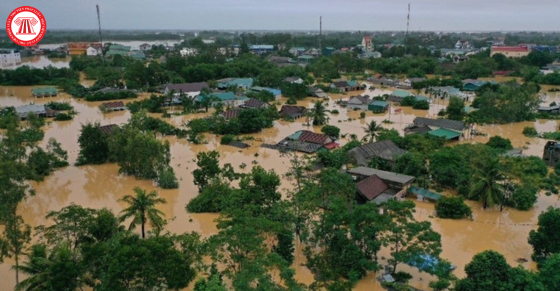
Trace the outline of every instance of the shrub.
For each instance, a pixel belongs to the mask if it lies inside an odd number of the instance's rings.
[[[443,197],[437,201],[435,208],[438,217],[443,218],[459,219],[471,216],[472,212],[471,208],[465,203],[463,197]]]
[[[174,189],[178,188],[179,185],[174,172],[173,168],[169,167],[166,168],[161,170],[158,175],[157,182],[160,187],[164,189]]]
[[[528,137],[534,137],[538,136],[538,134],[537,130],[533,127],[525,127],[523,130],[522,134]]]
[[[221,144],[226,145],[230,144],[233,140],[234,142],[235,137],[234,135],[228,134],[226,135],[224,135],[221,139]]]
[[[52,101],[48,103],[45,106],[53,110],[58,111],[72,110],[75,108],[67,102],[58,102]]]
[[[490,140],[485,144],[488,146],[496,149],[503,150],[509,150],[513,149],[513,147],[510,140],[506,138],[504,138],[500,136],[494,136],[490,138]]]
[[[366,117],[366,113],[362,111],[361,113],[360,111],[360,118],[363,119]]]
[[[333,138],[339,138],[340,134],[340,128],[330,125],[326,125],[321,128],[321,132]]]
[[[428,110],[429,110],[429,102],[425,100],[420,100],[422,101],[417,101],[412,105],[413,109]]]
[[[70,114],[62,112],[59,113],[58,112],[54,118],[55,121],[63,121],[72,120],[73,118],[74,117]]]

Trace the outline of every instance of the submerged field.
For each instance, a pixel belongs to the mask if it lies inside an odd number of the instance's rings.
[[[305,129],[320,132],[320,127],[307,126],[305,116],[293,122],[278,120],[273,127],[252,135],[254,140],[247,141],[252,147],[242,150],[230,146],[220,145],[218,135],[206,134],[206,144],[197,145],[175,137],[160,137],[171,142],[171,164],[179,180],[179,189],[164,190],[154,186],[151,181],[138,180],[133,177],[120,175],[116,164],[73,166],[79,151],[78,138],[82,124],[99,121],[102,125],[126,123],[131,116],[128,111],[103,114],[99,108],[100,102],[87,102],[63,94],[53,98],[36,99],[31,96],[31,87],[0,87],[0,106],[17,106],[32,103],[42,104],[51,101],[67,101],[79,112],[72,121],[49,122],[44,128],[45,134],[44,145],[49,138],[54,138],[62,144],[62,148],[68,151],[70,166],[57,171],[39,183],[31,182],[36,194],[20,204],[19,212],[27,223],[34,227],[46,223],[45,216],[48,212],[58,210],[73,203],[81,206],[99,209],[105,207],[118,214],[124,207],[118,200],[138,186],[149,191],[156,190],[168,203],[159,207],[169,221],[166,229],[171,232],[196,231],[205,238],[217,232],[214,220],[219,216],[215,214],[189,214],[185,209],[186,204],[198,194],[191,172],[196,168],[196,154],[203,151],[216,150],[220,152],[222,164],[230,163],[238,172],[250,172],[252,167],[257,164],[268,170],[273,169],[281,176],[287,172],[290,160],[277,151],[260,147],[261,143],[276,143],[297,130]],[[535,206],[528,211],[506,210],[483,210],[479,203],[467,202],[473,209],[473,220],[447,220],[435,218],[433,203],[416,202],[418,219],[431,221],[433,229],[442,235],[443,257],[458,267],[454,274],[460,277],[464,276],[464,267],[476,253],[489,249],[496,250],[503,254],[511,265],[517,265],[517,259],[529,260],[523,266],[528,269],[536,269],[535,265],[530,259],[532,249],[527,242],[528,232],[536,227],[538,215],[549,206],[560,206],[559,196],[548,196],[541,194]],[[372,96],[388,93],[391,88],[354,92],[344,95],[331,95],[328,104],[328,110],[337,109],[339,114],[329,114],[329,124],[340,127],[342,134],[355,134],[361,139],[365,134],[363,128],[373,119],[384,127],[397,130],[402,134],[405,127],[411,123],[415,117],[436,117],[438,112],[447,106],[446,100],[434,101],[429,110],[414,110],[409,107],[402,107],[401,113],[395,113],[396,105],[386,114],[367,113],[365,119],[360,119],[360,111],[350,111],[337,105],[334,101],[363,93]],[[514,147],[522,147],[525,155],[541,156],[546,140],[522,136],[523,127],[533,126],[540,132],[557,131],[559,121],[537,120],[538,121],[498,125],[476,126],[477,131],[487,135],[461,141],[468,143],[485,142],[492,136],[498,135],[510,139]],[[298,281],[308,284],[313,281],[313,274],[301,264],[305,262],[301,246],[296,244],[296,258],[293,264]],[[0,290],[12,290],[15,282],[10,259],[0,266]],[[403,270],[411,273],[414,277],[410,285],[426,290],[431,277],[410,267],[402,266]],[[382,290],[375,278],[377,274],[372,273],[360,281],[354,290]],[[170,117],[164,120],[180,128],[188,120],[211,114],[210,112]],[[547,93],[546,103],[560,100],[560,92]],[[310,108],[316,99],[308,98],[297,103]],[[288,189],[292,187],[289,181],[283,180],[281,189]],[[381,250],[379,257],[387,256],[387,250]],[[342,139],[339,143],[344,144],[348,140]],[[239,167],[246,163],[246,168]]]

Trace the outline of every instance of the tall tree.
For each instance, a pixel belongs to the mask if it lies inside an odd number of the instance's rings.
[[[2,237],[0,237],[0,246],[3,244],[4,248],[0,247],[0,249],[7,257],[11,257],[15,260],[15,264],[14,268],[16,272],[16,284],[19,284],[19,266],[20,258],[24,251],[26,244],[30,243],[31,237],[31,229],[29,225],[25,224],[21,216],[17,215],[10,215],[7,219],[4,232]]]
[[[383,209],[391,219],[384,234],[384,244],[390,247],[392,256],[388,261],[392,266],[392,273],[396,273],[398,264],[403,263],[414,262],[421,264],[426,255],[434,257],[438,257],[441,252],[441,235],[432,230],[430,222],[420,222],[416,221],[413,215],[415,204],[411,201],[403,201],[389,200]]]
[[[501,204],[504,192],[503,185],[499,183],[504,179],[503,175],[501,171],[501,166],[497,158],[490,158],[489,160],[485,160],[480,167],[475,173],[475,183],[471,187],[469,195],[471,197],[479,197],[484,209]]]
[[[314,103],[314,106],[310,113],[310,117],[311,117],[313,121],[313,125],[322,125],[327,124],[328,116],[327,117],[327,112],[329,112],[322,101],[318,101]]]
[[[123,198],[119,200],[128,204],[130,206],[121,211],[120,222],[124,221],[127,219],[132,218],[129,228],[130,231],[135,228],[139,223],[141,226],[141,230],[142,238],[145,238],[145,226],[147,222],[157,231],[161,230],[165,224],[164,213],[154,207],[158,204],[162,204],[166,203],[165,199],[159,197],[155,190],[148,193],[144,190],[138,187],[137,186],[134,190],[135,195],[127,195]]]
[[[538,220],[538,226],[537,230],[531,230],[528,241],[533,247],[533,253],[532,257],[534,261],[541,263],[547,258],[556,253],[560,253],[560,224],[558,223],[560,220],[560,208],[549,207],[546,211],[540,214]]]
[[[372,120],[368,125],[368,126],[364,128],[364,132],[366,133],[366,136],[363,138],[366,139],[369,137],[369,143],[371,143],[375,140],[377,139],[379,132],[383,129],[380,123],[379,126],[376,121]]]
[[[447,111],[448,117],[449,119],[454,120],[462,121],[464,119],[465,113],[464,109],[465,107],[465,103],[463,99],[454,96],[450,98],[449,104],[446,111]]]

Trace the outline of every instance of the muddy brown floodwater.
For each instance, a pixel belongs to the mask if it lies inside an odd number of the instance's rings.
[[[44,218],[47,212],[58,210],[73,203],[81,206],[99,209],[105,207],[117,213],[125,206],[117,201],[138,186],[150,190],[156,190],[168,203],[159,207],[169,220],[167,230],[175,233],[194,231],[205,237],[215,234],[217,230],[214,221],[218,216],[214,214],[190,214],[185,211],[186,204],[198,194],[191,174],[195,167],[196,154],[202,151],[217,150],[221,153],[221,164],[230,163],[240,172],[249,172],[253,166],[253,161],[266,169],[273,169],[282,176],[289,169],[289,159],[280,155],[277,151],[259,147],[262,142],[275,143],[297,130],[307,129],[319,132],[319,127],[307,127],[305,117],[294,122],[276,121],[274,127],[252,135],[256,140],[249,141],[250,148],[243,150],[219,144],[219,138],[211,134],[206,134],[207,144],[195,145],[174,137],[163,137],[171,143],[172,165],[179,180],[179,189],[165,190],[155,187],[151,181],[145,181],[118,174],[118,166],[114,164],[94,165],[77,167],[71,166],[58,170],[41,182],[31,182],[37,194],[29,198],[20,205],[19,212],[32,227],[48,223]],[[473,220],[442,220],[434,217],[434,204],[417,202],[417,219],[430,221],[434,229],[442,234],[443,256],[459,268],[454,272],[460,277],[464,276],[463,268],[477,252],[489,249],[497,250],[505,256],[510,264],[515,265],[518,258],[524,258],[530,261],[523,266],[534,270],[534,264],[530,262],[531,249],[527,242],[527,237],[530,230],[535,228],[538,216],[547,206],[559,206],[558,197],[541,195],[535,207],[525,212],[508,209],[501,212],[495,210],[483,211],[477,202],[467,202],[473,207]],[[44,127],[45,138],[40,145],[45,145],[49,138],[56,138],[68,152],[71,165],[75,162],[79,149],[77,141],[82,123],[99,121],[102,125],[126,123],[131,114],[126,111],[103,114],[98,107],[101,102],[89,102],[72,98],[65,94],[52,98],[36,99],[31,96],[31,87],[0,87],[0,106],[18,106],[32,102],[43,104],[53,100],[70,102],[79,113],[72,121],[50,122]],[[393,113],[398,106],[393,106],[391,113],[375,114],[368,112],[365,119],[359,119],[360,111],[349,111],[336,105],[334,101],[365,92],[358,92],[347,95],[332,95],[327,108],[339,110],[340,114],[329,114],[330,124],[340,127],[342,133],[355,133],[360,139],[365,135],[363,127],[372,120],[379,122],[390,120],[390,124],[383,123],[383,127],[396,129],[400,132],[418,116],[433,117],[447,105],[446,101],[438,100],[432,104],[430,110],[414,110],[405,106],[399,114]],[[538,131],[555,131],[558,127],[558,121],[538,120],[534,122],[525,122],[506,125],[480,126],[476,129],[489,135],[484,137],[479,136],[462,142],[486,142],[492,135],[500,135],[510,139],[515,147],[525,147],[524,154],[541,156],[545,140],[525,137],[521,134],[524,126],[535,126]],[[296,279],[309,285],[313,280],[311,272],[302,265],[305,261],[301,245],[297,245],[295,263]],[[7,260],[0,267],[0,291],[14,289],[15,275],[11,269],[12,261]],[[399,268],[413,274],[412,286],[428,290],[428,282],[434,278],[402,264]],[[372,272],[359,282],[354,290],[382,290]],[[181,127],[185,122],[208,114],[193,114],[184,116],[174,116],[166,121]],[[316,99],[308,98],[297,103],[310,108]],[[391,90],[366,90],[370,96],[384,94]],[[290,183],[283,178],[282,191],[292,188]],[[557,93],[550,92],[547,98],[558,98]],[[388,257],[388,250],[382,250],[380,257]],[[244,169],[238,167],[243,163],[248,166]],[[86,86],[91,81],[81,80]],[[340,142],[344,144],[348,141],[343,138]]]

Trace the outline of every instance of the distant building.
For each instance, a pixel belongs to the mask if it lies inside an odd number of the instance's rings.
[[[372,83],[372,84],[384,86],[393,87],[399,82],[392,79],[389,79],[385,77],[381,76],[373,76],[375,77],[368,78],[368,81]]]
[[[32,95],[35,97],[53,97],[58,95],[58,90],[54,87],[46,87],[44,88],[38,88],[32,89]]]
[[[179,52],[182,57],[193,56],[197,55],[198,54],[198,50],[193,48],[182,48]]]
[[[416,83],[422,82],[426,80],[426,78],[408,78],[402,82],[398,83],[397,88],[409,89],[413,88],[413,84]]]
[[[270,92],[275,98],[277,100],[280,98],[282,93],[280,89],[271,88],[265,87],[261,87],[257,86],[255,87],[251,87],[250,90],[251,91],[257,92],[266,91]]]
[[[102,54],[102,50],[101,48],[97,48],[93,46],[89,46],[86,52],[87,56],[98,56]]]
[[[490,56],[493,56],[497,54],[502,54],[508,57],[514,58],[518,58],[526,56],[530,53],[529,49],[527,47],[503,46],[492,46]]]
[[[308,86],[308,91],[310,96],[315,97],[326,99],[328,99],[328,94],[326,93],[321,89],[313,86]]]
[[[69,43],[67,44],[68,50],[70,55],[85,55],[87,51],[88,47],[92,46],[91,45],[90,43],[82,42],[79,42],[75,43]]]
[[[482,81],[470,79],[469,79],[461,81],[463,82],[463,90],[466,91],[475,91],[479,89],[481,87],[487,84],[499,84],[495,81]]]
[[[269,59],[269,61],[275,64],[280,67],[288,66],[297,64],[297,61],[296,61],[289,57],[273,56],[272,55]]]
[[[361,44],[362,48],[366,51],[372,51],[374,50],[374,46],[372,40],[373,39],[369,36],[364,36]]]
[[[20,53],[15,50],[11,49],[0,49],[0,68],[4,68],[14,66],[20,63],[21,63],[21,57]]]
[[[112,102],[102,103],[101,106],[100,106],[103,111],[108,111],[106,112],[113,111],[121,111],[126,109],[126,108],[125,104],[121,101],[114,101],[116,102]]]
[[[139,48],[142,51],[150,50],[152,46],[151,45],[147,43],[144,43],[140,45]]]
[[[367,109],[375,113],[383,113],[387,111],[389,107],[389,103],[387,101],[379,100],[373,100],[370,104],[369,102]]]
[[[274,46],[272,45],[252,45],[248,47],[250,48],[249,49],[252,53],[257,54],[272,53],[274,50]]]
[[[306,153],[314,153],[321,149],[333,148],[337,146],[334,142],[332,138],[324,134],[315,133],[307,130],[300,130],[287,137],[275,145],[263,144],[263,147],[289,151],[298,151]]]
[[[55,111],[48,108],[44,105],[43,105],[29,104],[31,105],[26,105],[20,106],[15,108],[16,113],[19,117],[21,119],[26,119],[29,114],[34,114],[38,116],[39,117],[52,117],[57,114],[56,113]]]
[[[305,51],[305,48],[303,47],[294,47],[289,50],[289,51],[292,55],[297,56],[295,57],[303,55]]]
[[[260,100],[254,99],[250,98],[252,99],[245,100],[244,104],[240,106],[241,108],[254,109],[261,109],[270,107],[271,106],[267,103]]]
[[[472,47],[469,41],[465,40],[459,40],[455,45],[455,49],[460,49],[467,50],[472,48]]]

